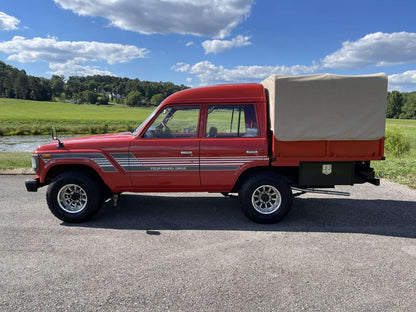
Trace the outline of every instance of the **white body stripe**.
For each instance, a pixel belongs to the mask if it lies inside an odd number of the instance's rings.
[[[235,170],[239,167],[254,161],[268,161],[268,156],[241,156],[209,157],[158,157],[154,158],[148,157],[141,157],[137,158],[131,153],[118,153],[112,155],[118,164],[124,169],[131,172],[148,170],[155,171],[172,171],[199,170],[200,166],[202,170],[213,170],[215,166],[215,170]]]
[[[114,172],[118,171],[116,169],[111,163],[103,154],[97,153],[58,153],[56,154],[50,154],[50,157],[44,157],[42,154],[40,155],[43,161],[46,163],[53,159],[57,160],[58,159],[87,159],[91,160],[97,164],[104,172]]]

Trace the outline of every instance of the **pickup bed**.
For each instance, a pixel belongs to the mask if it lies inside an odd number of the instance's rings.
[[[315,75],[298,77],[276,76],[270,77],[261,84],[245,84],[223,85],[190,89],[178,92],[165,99],[134,132],[101,135],[63,140],[57,139],[36,149],[32,156],[32,165],[38,176],[26,181],[27,191],[34,191],[47,184],[47,203],[52,213],[61,220],[68,222],[83,222],[91,218],[99,209],[106,198],[116,199],[123,192],[217,192],[225,194],[237,193],[244,213],[252,220],[263,223],[278,222],[292,207],[292,188],[305,192],[317,187],[324,188],[368,182],[378,185],[379,181],[370,166],[370,161],[383,159],[384,148],[385,106],[387,91],[387,80],[384,74],[357,77]]]

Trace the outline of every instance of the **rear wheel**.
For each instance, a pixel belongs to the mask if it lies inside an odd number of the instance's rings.
[[[86,174],[81,172],[64,172],[56,177],[49,186],[46,195],[47,201],[49,208],[54,215],[62,221],[74,223],[83,222],[89,220],[101,207],[103,200],[103,193],[100,185],[97,181]]]
[[[262,173],[249,178],[246,182],[240,189],[239,194],[240,204],[243,211],[247,217],[256,222],[261,223],[275,223],[282,219],[288,212],[292,206],[293,196],[289,185],[282,176],[277,175],[270,173]]]

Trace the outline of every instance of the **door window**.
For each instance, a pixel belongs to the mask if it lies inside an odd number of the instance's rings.
[[[199,106],[180,106],[176,107],[169,107],[165,109],[159,114],[150,127],[149,127],[144,135],[144,138],[196,138],[197,134],[199,114]]]
[[[214,138],[212,137],[221,138],[246,137],[258,137],[258,132],[257,123],[254,105],[210,105],[207,112],[208,112],[206,132],[205,136],[208,138]]]

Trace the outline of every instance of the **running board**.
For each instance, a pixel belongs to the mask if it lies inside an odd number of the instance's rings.
[[[346,192],[331,191],[321,190],[310,189],[306,189],[295,187],[291,187],[292,190],[297,191],[304,193],[311,193],[324,194],[331,195],[346,196],[350,196],[350,193]]]

